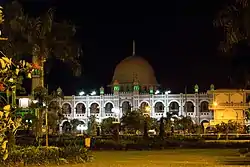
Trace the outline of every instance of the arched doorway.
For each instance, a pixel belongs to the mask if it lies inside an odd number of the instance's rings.
[[[156,102],[154,108],[155,108],[155,112],[158,113],[164,113],[164,104],[161,102]]]
[[[151,110],[151,109],[148,103],[146,102],[142,102],[140,106],[140,110],[144,113],[146,113],[150,114]]]
[[[209,124],[209,121],[207,120],[202,120],[200,123],[204,134],[205,130],[206,130],[209,130],[209,128],[210,127],[206,126],[206,129],[205,128],[204,124],[208,125]]]
[[[191,101],[187,101],[185,104],[185,112],[188,112],[193,113],[194,111],[194,105]]]
[[[90,107],[90,114],[98,114],[99,112],[99,108],[100,110],[99,106],[100,105],[96,103],[92,103]]]
[[[78,103],[76,106],[76,114],[82,114],[86,113],[86,108],[84,104],[82,103]]]
[[[106,102],[105,109],[105,113],[111,113],[112,112],[113,104],[109,102],[107,104]]]
[[[178,115],[179,113],[179,107],[180,107],[178,103],[174,101],[172,101],[171,103],[170,101],[169,108],[169,112],[174,115]]]
[[[124,101],[122,104],[122,113],[125,114],[129,111],[131,111],[131,106],[129,102],[130,101]]]
[[[207,101],[203,101],[202,103],[201,101],[200,108],[200,112],[209,112],[209,103]]]
[[[62,110],[63,114],[71,114],[71,107],[69,103],[64,103],[62,106]]]
[[[68,133],[66,132],[70,132],[72,127],[71,126],[70,122],[69,121],[65,121],[62,126],[62,128],[63,132]]]

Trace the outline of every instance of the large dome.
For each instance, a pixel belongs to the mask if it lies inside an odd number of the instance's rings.
[[[113,78],[113,82],[116,80],[121,84],[133,83],[135,79],[139,82],[140,85],[158,85],[156,78],[154,74],[154,71],[150,64],[149,65],[148,61],[141,57],[137,56],[130,56],[123,60],[116,66]]]

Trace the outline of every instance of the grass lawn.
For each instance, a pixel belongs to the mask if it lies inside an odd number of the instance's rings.
[[[172,150],[152,151],[101,151],[93,152],[94,158],[93,162],[85,164],[79,165],[66,165],[62,167],[175,167],[188,166],[192,167],[209,166],[233,166],[235,167],[245,165],[250,165],[250,157],[244,158],[240,157],[237,149],[170,149]]]

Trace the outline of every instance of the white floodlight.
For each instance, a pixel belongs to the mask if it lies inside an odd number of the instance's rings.
[[[86,94],[84,93],[86,92],[82,91],[80,93],[79,91],[79,96],[82,96]]]

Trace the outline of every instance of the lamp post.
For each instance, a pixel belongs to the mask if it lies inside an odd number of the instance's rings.
[[[117,121],[113,121],[112,123],[116,126],[116,133],[115,137],[118,142],[119,140],[119,132],[120,118],[120,110],[117,108],[112,108],[112,112],[115,113],[116,118],[117,116]]]

